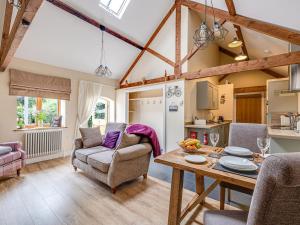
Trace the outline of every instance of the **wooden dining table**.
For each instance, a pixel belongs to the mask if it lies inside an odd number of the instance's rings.
[[[217,154],[222,154],[224,150],[223,148],[203,146],[198,153],[192,153],[206,156],[207,161],[201,164],[196,164],[188,162],[183,157],[189,154],[180,149],[174,150],[161,155],[153,160],[157,163],[163,164],[172,167],[172,179],[170,197],[168,221],[168,225],[179,225],[183,218],[199,204],[204,204],[205,197],[212,191],[222,182],[228,183],[253,190],[257,180],[237,174],[214,169],[214,166],[219,159],[208,156],[212,153]],[[196,191],[195,195],[189,203],[182,210],[182,199],[183,187],[184,171],[195,173],[195,177]],[[204,177],[208,177],[214,179],[214,182],[209,187],[205,189],[204,182]],[[255,161],[259,161],[259,158],[254,158]]]

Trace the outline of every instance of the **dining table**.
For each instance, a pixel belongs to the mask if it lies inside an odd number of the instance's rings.
[[[254,190],[256,179],[251,177],[244,176],[239,174],[221,170],[214,168],[219,159],[216,155],[222,156],[224,153],[224,148],[207,146],[203,146],[200,150],[191,154],[205,156],[206,162],[199,164],[197,164],[186,161],[184,157],[190,154],[185,152],[183,149],[177,149],[158,156],[154,161],[161,164],[172,167],[172,176],[169,208],[168,221],[168,225],[179,225],[183,218],[199,204],[204,204],[205,200],[209,193],[213,191],[221,182],[224,182],[252,190]],[[189,203],[182,209],[183,180],[185,171],[187,171],[195,174],[195,195]],[[204,184],[204,177],[212,178],[214,182],[206,188]],[[255,154],[252,160],[258,163],[261,163],[262,159]]]

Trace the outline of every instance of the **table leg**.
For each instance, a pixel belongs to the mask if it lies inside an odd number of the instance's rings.
[[[195,174],[196,191],[196,193],[200,195],[204,192],[205,188],[204,181],[204,176],[197,174]],[[205,200],[205,199],[200,203],[203,204],[204,204]]]
[[[169,215],[168,218],[168,225],[179,225],[180,223],[181,210],[182,198],[183,185],[184,171],[182,170],[177,169],[173,168],[172,179],[171,189],[170,196]]]

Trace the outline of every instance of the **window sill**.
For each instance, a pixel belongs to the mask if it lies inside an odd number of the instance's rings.
[[[20,132],[24,131],[23,132],[27,131],[40,130],[50,130],[61,129],[65,129],[69,127],[37,127],[33,128],[29,128],[17,129],[12,130],[16,132]]]

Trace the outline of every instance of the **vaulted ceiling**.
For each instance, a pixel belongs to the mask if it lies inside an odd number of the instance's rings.
[[[21,58],[89,73],[93,73],[99,62],[101,37],[100,30],[65,12],[48,2],[44,1],[17,51],[15,56]],[[89,0],[84,2],[76,0],[61,0],[65,3],[143,46],[144,46],[153,32],[174,2],[173,0],[131,0],[131,1],[121,20],[108,13],[98,5],[98,0]],[[234,3],[238,14],[268,22],[300,31],[300,14],[297,12],[300,7],[300,2],[297,0],[293,0],[286,2],[279,0],[266,0],[262,1],[258,0],[247,1],[241,0],[235,0]],[[140,51],[124,42],[106,33],[105,38],[106,60],[112,70],[114,79],[120,79],[124,74]],[[256,58],[283,53],[288,51],[288,43],[246,29],[242,29],[247,48],[248,48],[250,58]],[[219,42],[220,46],[227,48],[226,44],[235,34],[232,24],[226,22],[226,26],[230,33],[227,38],[226,42]],[[227,7],[224,0],[213,1],[215,7],[227,11]],[[194,0],[203,4],[205,0]],[[285,68],[281,71],[285,72]]]

